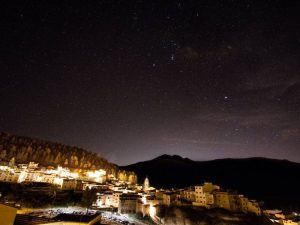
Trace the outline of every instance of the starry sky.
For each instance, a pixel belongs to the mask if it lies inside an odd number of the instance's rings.
[[[7,1],[1,2],[0,13],[1,34],[0,39],[0,95],[1,99],[0,130],[14,134],[35,137],[81,147],[97,152],[112,162],[123,165],[150,159],[163,154],[176,154],[196,160],[207,160],[220,158],[269,157],[300,162],[300,19],[297,1],[266,0],[262,1],[238,0],[196,0],[148,1],[144,0],[122,1],[111,0],[87,1],[57,1],[33,0],[19,2]]]

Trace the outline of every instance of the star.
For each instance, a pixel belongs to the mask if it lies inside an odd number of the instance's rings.
[[[174,54],[171,54],[171,58],[170,56],[171,61],[174,61],[175,59]]]

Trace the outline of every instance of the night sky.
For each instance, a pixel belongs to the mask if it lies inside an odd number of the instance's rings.
[[[0,130],[14,134],[35,137],[81,147],[97,152],[112,162],[123,165],[153,158],[162,154],[176,154],[196,160],[206,160],[231,157],[238,158],[257,156],[284,159],[300,162],[300,10],[295,1],[262,0],[258,1],[243,0],[217,1],[213,0],[131,1],[53,1],[34,0],[14,2],[5,0],[0,6],[0,73],[1,77],[0,88],[1,105],[0,116]]]

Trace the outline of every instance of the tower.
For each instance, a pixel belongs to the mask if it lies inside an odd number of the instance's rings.
[[[146,175],[146,177],[144,181],[143,190],[146,191],[149,189],[150,185],[148,177]]]

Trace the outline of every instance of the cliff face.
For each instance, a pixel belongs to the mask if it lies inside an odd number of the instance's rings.
[[[119,171],[118,166],[109,162],[105,159],[96,153],[90,152],[84,149],[70,146],[59,143],[36,139],[35,138],[23,137],[1,132],[0,135],[0,161],[8,161],[14,157],[16,163],[27,163],[31,161],[38,163],[44,166],[56,166],[58,165],[71,168],[90,169],[102,169],[106,170],[108,174],[112,174],[125,180],[135,180],[136,176],[133,172],[125,171]]]

